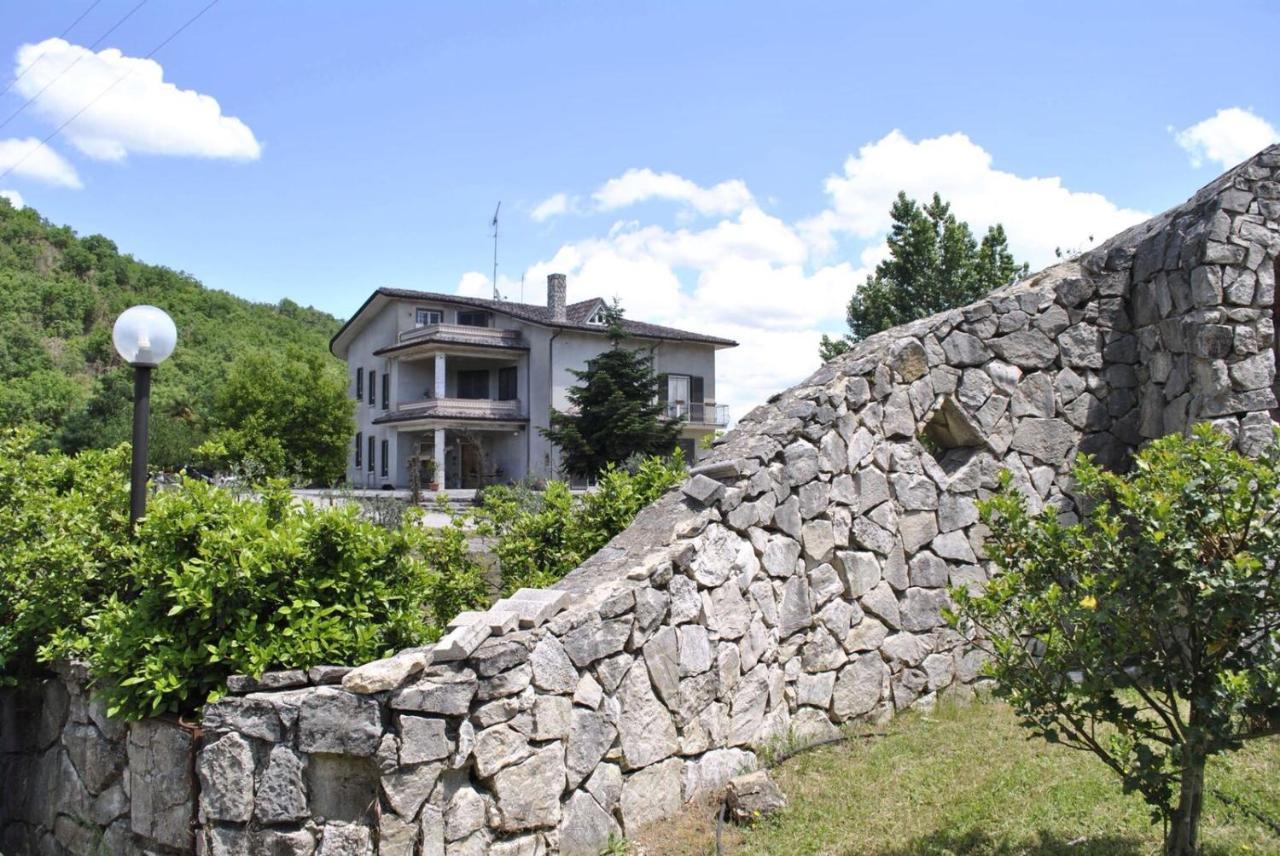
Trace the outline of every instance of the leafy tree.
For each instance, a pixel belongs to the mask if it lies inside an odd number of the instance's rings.
[[[880,331],[920,318],[970,303],[996,288],[1010,283],[1027,272],[1028,266],[1016,262],[1008,249],[1004,228],[998,224],[991,227],[979,244],[973,237],[967,223],[958,220],[936,192],[929,204],[923,207],[900,191],[891,209],[892,225],[888,240],[890,254],[850,299],[847,310],[849,333],[839,339],[823,335],[819,352],[825,361],[846,352],[850,345]]]
[[[110,328],[120,310],[144,302],[159,305],[172,315],[179,330],[179,345],[172,358],[156,370],[152,392],[151,466],[173,468],[192,463],[192,450],[206,439],[214,394],[226,377],[228,364],[245,350],[260,349],[282,356],[289,347],[300,347],[337,366],[327,352],[327,341],[338,326],[336,318],[286,300],[277,305],[257,304],[204,288],[191,276],[124,256],[110,240],[98,234],[80,238],[71,229],[54,226],[29,207],[19,210],[0,200],[0,427],[27,426],[36,429],[45,442],[59,445],[66,451],[109,447],[129,439],[132,380],[128,367],[121,364],[110,342]]]
[[[1202,425],[1189,437],[1174,435],[1155,441],[1137,456],[1130,476],[1113,475],[1081,456],[1073,473],[1081,496],[1093,506],[1081,523],[1062,524],[1051,511],[1032,517],[1005,473],[1000,491],[980,508],[992,532],[985,547],[1000,570],[980,595],[954,589],[954,620],[960,628],[977,631],[977,644],[989,653],[988,673],[996,679],[996,692],[1009,699],[1026,727],[1046,740],[1095,754],[1120,777],[1126,792],[1140,792],[1165,830],[1166,854],[1195,854],[1204,791],[1206,758],[1280,729],[1280,440],[1255,460],[1232,451],[1230,438]]]
[[[354,431],[354,403],[347,394],[347,382],[335,363],[316,353],[292,347],[282,355],[261,351],[243,355],[232,364],[225,382],[215,395],[211,420],[214,430],[209,442],[200,448],[216,463],[225,465],[251,461],[259,466],[265,476],[295,475],[310,483],[333,484],[344,474],[349,441]]]
[[[675,446],[679,431],[679,424],[665,418],[662,405],[658,400],[658,380],[654,373],[652,356],[624,346],[626,335],[621,325],[622,311],[616,304],[607,311],[608,334],[612,347],[588,361],[584,370],[570,370],[580,383],[569,389],[567,395],[573,408],[571,412],[552,411],[549,427],[541,432],[562,450],[564,470],[572,474],[587,477],[595,476],[609,464],[621,464],[633,455],[669,455]]]

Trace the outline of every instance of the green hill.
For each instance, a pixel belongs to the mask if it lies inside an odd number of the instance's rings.
[[[132,304],[149,303],[163,308],[175,319],[180,341],[173,356],[156,370],[153,388],[152,463],[161,466],[176,466],[190,461],[190,450],[206,436],[210,405],[232,358],[253,349],[283,354],[290,345],[327,355],[327,342],[340,323],[329,314],[285,300],[277,305],[256,303],[205,287],[188,274],[141,262],[119,252],[114,242],[98,234],[80,238],[71,228],[52,225],[30,207],[18,211],[0,198],[0,428],[26,424],[39,430],[43,443],[70,451],[125,442],[130,435],[132,372],[113,351],[110,328],[117,314]]]

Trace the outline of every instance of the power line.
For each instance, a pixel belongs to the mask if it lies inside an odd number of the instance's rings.
[[[0,123],[0,129],[2,129],[49,89],[80,63],[85,57],[87,53],[81,53],[64,69]],[[140,0],[140,2],[132,8],[87,48],[89,54],[146,3],[149,0]],[[26,68],[28,71],[34,63]]]
[[[12,164],[0,174],[0,180],[4,179],[70,124],[131,74],[134,68],[126,72],[102,90],[97,95],[40,141],[20,159]],[[142,58],[150,59],[158,52],[220,1],[212,0],[208,4],[186,21]]]
[[[4,95],[30,71],[46,54],[47,50],[43,51],[29,64],[2,90],[0,90],[0,96]],[[56,37],[62,39],[102,1],[100,0],[95,0],[82,13]]]

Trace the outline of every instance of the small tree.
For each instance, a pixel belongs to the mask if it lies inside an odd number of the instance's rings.
[[[847,351],[851,344],[883,330],[920,318],[970,303],[998,287],[1009,284],[1027,272],[1027,265],[1017,263],[1008,249],[1006,235],[1001,224],[991,226],[980,243],[975,240],[967,223],[959,221],[936,192],[928,205],[922,206],[900,191],[890,211],[893,222],[887,241],[890,254],[850,299],[847,309],[848,334],[838,339],[823,335],[819,349],[824,362]]]
[[[1130,476],[1115,475],[1081,456],[1073,473],[1083,500],[1094,505],[1081,524],[1061,524],[1052,511],[1030,516],[1006,472],[999,493],[981,505],[982,518],[992,530],[986,550],[1001,571],[979,595],[954,589],[954,621],[991,655],[987,670],[1028,728],[1051,742],[1094,753],[1121,778],[1125,792],[1138,791],[1165,827],[1165,854],[1195,854],[1204,789],[1205,760],[1211,755],[1239,748],[1245,740],[1276,732],[1280,717],[1280,589],[1277,585],[1277,558],[1280,554],[1280,443],[1253,460],[1232,450],[1230,438],[1199,425],[1190,437],[1170,436],[1153,442],[1137,456]]]
[[[662,405],[658,400],[658,380],[654,373],[652,357],[642,350],[625,347],[626,334],[621,325],[622,312],[616,303],[606,311],[611,348],[588,361],[584,370],[570,370],[580,383],[569,389],[567,396],[573,408],[571,412],[552,411],[549,427],[541,433],[561,449],[563,469],[574,475],[589,477],[597,475],[609,464],[621,464],[633,455],[669,455],[675,446],[679,431],[679,424],[665,418]]]
[[[240,465],[249,460],[262,468],[265,476],[297,476],[310,483],[330,484],[343,476],[350,439],[354,431],[354,402],[347,396],[346,382],[337,364],[320,354],[293,347],[284,356],[264,351],[245,354],[232,363],[226,380],[213,397],[213,436],[199,451],[215,465]]]

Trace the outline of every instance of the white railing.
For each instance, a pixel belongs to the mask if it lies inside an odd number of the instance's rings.
[[[467,399],[455,398],[432,398],[419,401],[399,403],[397,407],[397,412],[428,417],[438,416],[443,417],[507,419],[523,418],[523,409],[520,400]]]
[[[729,421],[728,406],[711,403],[691,403],[670,402],[666,404],[666,418],[690,423],[722,427],[728,426]]]
[[[463,338],[473,340],[491,341],[496,344],[511,345],[522,345],[522,336],[518,330],[507,330],[495,328],[440,323],[419,326],[400,332],[397,338],[398,343],[403,344],[420,341],[429,341],[435,339],[450,339]]]

